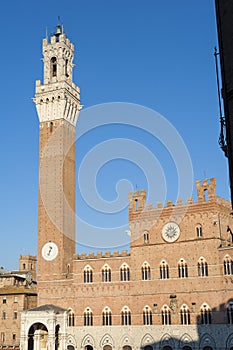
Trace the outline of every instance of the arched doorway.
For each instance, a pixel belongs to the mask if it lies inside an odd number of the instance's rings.
[[[48,331],[45,325],[41,323],[34,323],[30,328],[28,334],[28,350],[33,350],[36,348],[40,350],[47,350]]]
[[[171,346],[165,346],[164,345],[163,350],[173,350]]]
[[[206,346],[202,349],[205,350],[213,350],[213,348],[209,346]]]
[[[181,349],[184,350],[191,350],[193,349],[189,346],[185,346]]]

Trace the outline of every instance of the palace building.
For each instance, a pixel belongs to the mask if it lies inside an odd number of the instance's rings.
[[[129,193],[129,223],[131,234],[130,251],[89,254],[75,254],[75,131],[80,107],[80,89],[74,83],[72,78],[74,47],[60,26],[57,26],[57,32],[48,39],[43,39],[44,80],[36,82],[36,92],[34,100],[39,118],[40,126],[40,173],[38,215],[38,274],[37,283],[38,305],[21,313],[20,350],[112,350],[116,349],[131,350],[143,349],[148,350],[192,350],[197,349],[206,350],[233,349],[233,222],[231,204],[216,195],[216,182],[214,178],[196,182],[197,202],[189,197],[185,203],[179,200],[174,204],[169,200],[164,207],[160,202],[155,206],[146,204],[146,190]]]
[[[37,306],[36,277],[36,257],[30,255],[22,256],[21,254],[19,261],[19,270],[10,272],[1,267],[0,270],[0,315],[1,319],[0,324],[0,348],[8,349],[19,349],[20,331],[20,313],[24,310],[32,308]]]

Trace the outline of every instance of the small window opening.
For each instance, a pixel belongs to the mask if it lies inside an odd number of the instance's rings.
[[[68,70],[68,59],[66,59],[65,66],[65,73],[66,77],[69,77]]]
[[[56,57],[52,57],[51,60],[51,75],[52,77],[56,77],[57,75],[57,61]]]
[[[149,243],[149,234],[150,233],[146,232],[144,234],[144,243],[147,244]]]
[[[138,199],[135,199],[135,211],[138,211]]]
[[[202,226],[200,225],[199,224],[196,228],[196,233],[198,238],[202,237]]]
[[[208,189],[205,189],[204,192],[204,198],[205,202],[208,202]]]
[[[50,122],[50,133],[52,133],[53,129],[53,122]]]

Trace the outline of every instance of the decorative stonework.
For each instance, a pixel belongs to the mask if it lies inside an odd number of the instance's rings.
[[[44,78],[44,84],[39,80],[36,81],[36,92],[34,100],[39,118],[40,122],[52,121],[60,119],[64,119],[73,125],[76,125],[79,113],[82,107],[80,104],[80,90],[72,80],[72,76],[74,51],[74,47],[64,33],[62,27],[58,25],[56,33],[50,38],[50,42],[47,38],[43,40],[43,46]]]

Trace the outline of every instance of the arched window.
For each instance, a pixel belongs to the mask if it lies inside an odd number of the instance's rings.
[[[206,258],[201,257],[198,262],[198,276],[200,277],[204,277],[208,276],[208,265],[205,259]]]
[[[130,279],[130,270],[128,265],[124,263],[124,265],[123,263],[120,269],[120,280],[123,281],[129,281]]]
[[[160,267],[160,279],[169,279],[169,267],[166,261],[164,259],[162,262],[161,260]]]
[[[233,262],[230,256],[228,255],[227,254],[224,258],[224,263],[223,261],[224,267],[224,275],[232,275],[233,273]]]
[[[182,325],[189,325],[190,323],[190,312],[186,304],[183,304],[180,310],[180,321]]]
[[[227,309],[227,314],[228,324],[233,324],[233,303],[231,300],[228,304]]]
[[[211,311],[208,305],[207,304],[203,304],[201,308],[201,324],[211,324]]]
[[[171,346],[165,345],[167,346],[164,346],[162,350],[173,350]]]
[[[112,324],[112,315],[111,311],[109,307],[105,307],[102,313],[102,325],[105,326],[111,326]]]
[[[93,281],[93,274],[92,269],[88,264],[84,269],[84,283],[92,283]]]
[[[108,264],[105,264],[102,269],[102,282],[111,282],[111,270]]]
[[[54,77],[58,76],[57,75],[57,61],[56,57],[52,57],[50,63],[51,78]]]
[[[70,309],[68,312],[67,320],[67,324],[69,327],[73,327],[74,325],[74,314],[73,310]]]
[[[131,313],[130,309],[126,306],[122,309],[121,314],[121,324],[124,325],[131,325]]]
[[[197,238],[201,238],[203,236],[202,231],[202,225],[200,224],[199,223],[196,227],[196,234]]]
[[[188,276],[188,268],[187,263],[183,260],[185,259],[180,259],[180,261],[178,263],[178,274],[179,278],[187,278]]]
[[[189,346],[185,346],[181,349],[184,350],[191,350],[193,349]]]
[[[93,315],[92,311],[89,307],[85,309],[84,314],[84,326],[92,326],[93,324]]]
[[[149,243],[149,235],[148,231],[145,231],[143,235],[144,239],[144,243],[147,244]]]
[[[142,268],[141,267],[142,275],[142,280],[150,280],[151,278],[150,267],[148,263],[146,262],[144,262]]]
[[[149,306],[145,306],[143,310],[143,324],[146,325],[152,325],[152,312],[150,307]]]
[[[161,312],[162,321],[162,325],[170,325],[171,323],[171,312],[168,306],[166,305],[164,305]]]

